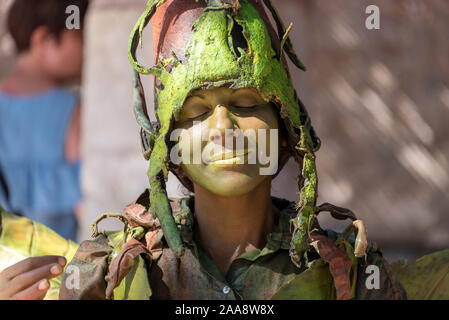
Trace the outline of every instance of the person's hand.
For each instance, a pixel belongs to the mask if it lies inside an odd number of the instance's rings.
[[[0,273],[0,300],[42,300],[50,287],[49,279],[59,276],[63,271],[66,261],[65,257],[59,256],[43,256],[39,257],[34,257],[23,260],[7,268]]]

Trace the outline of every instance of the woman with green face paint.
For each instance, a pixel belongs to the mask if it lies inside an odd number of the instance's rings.
[[[284,51],[297,67],[305,69],[293,51],[288,34],[270,1],[246,0],[171,1],[155,0],[148,2],[147,8],[137,23],[130,38],[129,57],[134,69],[134,112],[141,127],[144,155],[150,162],[148,173],[150,188],[125,209],[125,216],[116,216],[125,222],[125,231],[115,232],[100,231],[93,225],[94,240],[83,242],[69,266],[81,269],[81,287],[69,287],[64,285],[70,274],[65,274],[61,287],[60,299],[276,299],[327,299],[372,298],[395,299],[406,297],[392,277],[380,253],[374,246],[367,247],[363,225],[350,211],[327,204],[316,206],[317,184],[314,152],[318,150],[320,143],[312,127],[307,113],[293,88],[284,55]],[[271,180],[282,168],[291,156],[298,164],[300,202],[298,204],[270,196]],[[157,66],[146,68],[136,61],[136,48],[142,41],[142,30],[151,21]],[[156,123],[149,119],[139,74],[150,74],[156,76],[155,93]],[[322,230],[315,217],[322,211],[327,211],[338,219],[354,220],[343,234]],[[184,199],[168,199],[165,186],[169,170],[194,194]],[[364,287],[365,275],[364,270],[367,264],[379,266],[382,288],[374,293]],[[277,34],[269,22],[265,8],[271,12],[276,23]],[[112,215],[103,215],[97,221]]]

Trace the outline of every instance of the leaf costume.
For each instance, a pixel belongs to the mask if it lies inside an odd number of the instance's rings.
[[[68,262],[72,259],[79,246],[71,240],[66,240],[52,230],[41,224],[30,220],[24,217],[20,217],[7,212],[0,206],[0,272],[10,266],[26,258],[47,255],[60,255],[65,257]],[[62,275],[50,280],[50,288],[46,295],[45,299],[52,300],[58,299],[59,295],[59,288],[61,283]]]
[[[245,253],[234,260],[225,277],[221,274],[207,250],[194,233],[194,198],[171,199],[170,203],[175,221],[183,242],[184,254],[179,258],[166,243],[160,223],[149,213],[148,189],[136,201],[125,208],[125,215],[130,226],[128,233],[101,231],[94,240],[83,242],[70,265],[77,266],[81,269],[81,285],[79,289],[68,289],[61,285],[60,299],[134,299],[145,300],[150,298],[155,300],[168,299],[181,300],[185,299],[204,300],[209,299],[232,300],[248,299],[255,300],[278,299],[338,299],[340,284],[336,285],[328,263],[317,255],[310,263],[299,268],[292,262],[289,253],[292,236],[290,229],[290,219],[296,215],[296,203],[272,197],[272,202],[279,210],[278,223],[270,235],[265,247]],[[360,299],[393,299],[406,298],[402,288],[393,278],[388,266],[377,247],[369,246],[367,250],[367,263],[378,266],[380,270],[381,289],[372,291],[365,288],[364,261],[349,260],[349,269],[351,276],[349,287],[349,298]],[[331,251],[336,252],[339,259],[346,259],[346,254],[333,245],[331,238],[337,239],[338,235],[329,231],[324,231],[322,237],[329,240]],[[350,254],[353,250],[354,238],[349,238],[345,246]],[[145,232],[140,232],[142,225],[147,226]],[[339,280],[346,284],[344,278]]]

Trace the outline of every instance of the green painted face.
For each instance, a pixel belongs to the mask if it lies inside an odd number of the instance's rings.
[[[182,109],[176,118],[175,127],[174,133],[184,132],[178,143],[181,156],[187,154],[187,160],[181,164],[182,171],[192,182],[213,193],[224,196],[236,196],[248,193],[261,183],[271,179],[277,168],[280,141],[278,117],[275,106],[266,103],[256,90],[248,88],[240,89],[219,88],[207,90],[197,90],[192,92],[185,102]],[[202,153],[196,157],[199,161],[195,161],[195,152]],[[195,148],[195,140],[199,148]],[[259,153],[263,156],[258,158]]]

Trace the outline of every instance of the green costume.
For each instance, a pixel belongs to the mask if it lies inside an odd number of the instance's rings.
[[[150,189],[145,192],[121,214],[106,214],[93,224],[92,240],[83,242],[69,265],[80,268],[80,287],[67,288],[63,279],[60,294],[61,299],[326,299],[406,299],[406,293],[396,278],[400,278],[415,298],[424,292],[431,298],[449,298],[447,273],[449,254],[446,250],[429,259],[409,266],[396,265],[391,269],[375,245],[366,245],[363,225],[351,211],[328,204],[317,206],[317,178],[314,153],[319,149],[320,142],[311,125],[311,121],[292,84],[286,62],[284,52],[298,68],[305,69],[294,52],[288,36],[290,28],[286,29],[269,0],[201,0],[149,0],[145,11],[134,28],[130,38],[129,57],[134,69],[134,111],[140,126],[145,159],[150,160],[149,177]],[[265,100],[277,106],[287,134],[289,156],[294,158],[300,168],[299,190],[300,200],[297,204],[274,198],[273,202],[281,213],[276,217],[277,223],[264,248],[247,253],[234,260],[225,278],[221,275],[204,245],[195,237],[194,198],[169,200],[164,186],[170,170],[179,177],[185,186],[191,189],[191,183],[179,168],[169,161],[169,137],[175,119],[191,90],[224,87],[237,88],[255,88]],[[137,62],[136,49],[142,41],[142,29],[152,20],[157,60],[156,67],[146,68]],[[150,121],[146,108],[140,74],[156,75],[156,106],[157,122]],[[320,229],[316,216],[325,210],[338,219],[348,219],[352,222],[342,234]],[[439,279],[434,279],[432,292],[417,287],[409,277],[421,268],[438,270]],[[124,230],[113,232],[97,230],[97,221],[113,216],[124,222]],[[368,264],[379,267],[380,289],[368,289],[366,285],[369,275],[365,271]],[[277,27],[277,35],[264,10],[264,5],[272,15]]]
[[[64,239],[53,231],[46,227],[36,222],[34,222],[26,218],[17,216],[7,212],[0,206],[0,272],[10,266],[26,258],[47,255],[59,255],[64,256],[69,262],[78,248],[77,244],[69,240]],[[59,288],[62,276],[50,280],[50,288],[46,295],[45,299],[52,300],[58,299],[59,295]]]
[[[194,231],[193,198],[171,199],[174,220],[180,232],[184,250],[182,257],[178,258],[164,242],[160,225],[148,212],[148,190],[136,202],[125,209],[125,214],[131,225],[136,224],[151,226],[146,234],[146,247],[139,251],[140,246],[128,240],[128,244],[121,247],[123,232],[103,232],[93,240],[83,242],[75,257],[70,264],[81,268],[81,288],[69,290],[61,286],[60,298],[65,299],[103,299],[107,298],[120,299],[218,299],[228,300],[251,299],[255,300],[278,299],[336,299],[336,292],[334,282],[327,263],[320,259],[313,260],[310,265],[297,268],[291,261],[289,252],[292,235],[290,229],[290,219],[296,214],[295,203],[272,197],[273,204],[279,209],[278,222],[264,248],[247,252],[233,261],[225,277],[221,274],[204,245],[195,236]],[[354,262],[351,283],[351,298],[360,299],[391,299],[406,298],[400,284],[393,279],[389,267],[377,249],[371,246],[367,249],[367,261]],[[379,290],[366,290],[365,283],[368,275],[364,274],[364,269],[367,264],[379,266],[381,287]],[[337,234],[327,231],[326,235],[337,238]],[[350,243],[355,239],[350,239],[348,245],[349,252],[354,249]],[[111,263],[113,259],[121,264]],[[129,261],[134,261],[134,265],[129,265]],[[123,281],[119,279],[125,274]],[[115,279],[113,274],[119,274]]]

